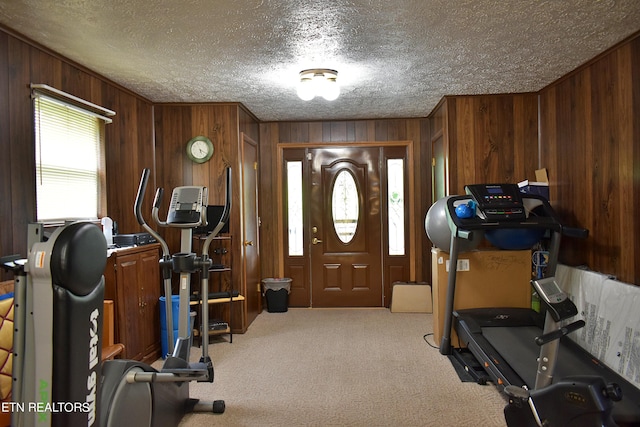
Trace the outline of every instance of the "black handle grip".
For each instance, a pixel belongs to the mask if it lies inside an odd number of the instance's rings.
[[[579,320],[559,329],[543,335],[536,337],[535,340],[536,344],[539,346],[558,339],[572,332],[585,326],[585,320]]]
[[[163,196],[164,190],[163,188],[158,188],[156,191],[155,198],[154,196],[153,208],[157,208],[159,209],[161,201]]]
[[[589,234],[589,229],[571,227],[567,227],[563,226],[562,233],[564,236],[585,239],[587,238]]]
[[[226,187],[225,204],[222,217],[221,222],[227,223],[229,219],[232,202],[232,171],[230,167],[226,167]]]
[[[146,168],[143,170],[135,201],[134,208],[134,213],[139,224],[144,226],[145,222],[141,212],[141,208],[149,177],[150,169]]]

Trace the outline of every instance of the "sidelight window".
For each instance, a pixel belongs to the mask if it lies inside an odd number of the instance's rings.
[[[289,161],[286,163],[287,173],[287,212],[288,234],[288,246],[289,256],[303,256],[303,208],[302,197],[303,193],[302,188],[302,161]]]
[[[389,242],[389,255],[405,255],[405,222],[404,213],[405,209],[404,196],[404,163],[403,159],[387,159],[388,191],[388,220]]]

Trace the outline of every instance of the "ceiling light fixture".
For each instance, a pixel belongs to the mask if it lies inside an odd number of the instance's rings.
[[[300,72],[300,81],[298,85],[297,92],[298,96],[303,100],[308,101],[317,96],[321,96],[328,101],[332,101],[338,98],[340,92],[340,88],[337,82],[338,72],[330,69],[308,69]]]

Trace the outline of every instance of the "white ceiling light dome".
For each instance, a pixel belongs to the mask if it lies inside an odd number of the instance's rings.
[[[308,69],[300,72],[300,81],[297,88],[298,96],[303,100],[307,101],[311,100],[317,96],[320,96],[329,101],[337,99],[340,94],[340,87],[337,81],[338,73],[336,70],[326,69]]]

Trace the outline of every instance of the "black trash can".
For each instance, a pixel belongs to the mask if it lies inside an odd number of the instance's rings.
[[[267,308],[267,312],[274,313],[286,312],[288,308],[288,297],[290,290],[292,279],[288,278],[267,278],[262,280],[264,288],[264,294],[266,298]]]

